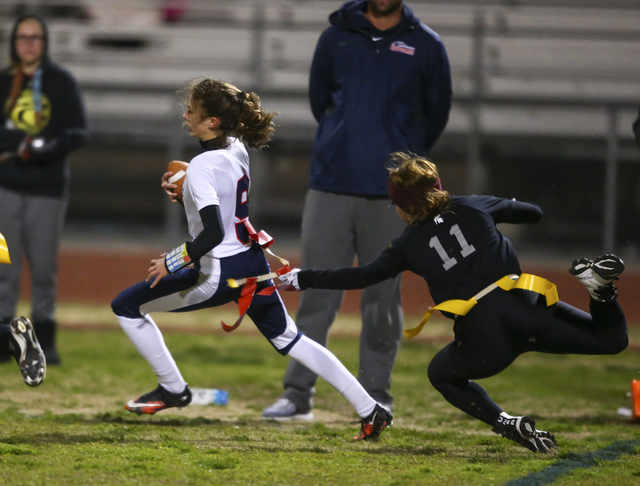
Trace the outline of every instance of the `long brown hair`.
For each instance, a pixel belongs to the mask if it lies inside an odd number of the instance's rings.
[[[230,136],[241,138],[250,148],[259,149],[265,147],[271,139],[275,130],[275,126],[272,120],[279,113],[266,111],[262,108],[259,96],[253,92],[245,92],[229,83],[209,78],[197,78],[184,84],[178,92],[185,103],[190,99],[205,117],[216,117],[220,121],[218,128],[225,139]]]
[[[3,113],[6,118],[10,117],[22,89],[23,79],[24,75],[22,71],[21,65],[16,46],[18,29],[21,24],[26,21],[31,20],[39,23],[44,37],[43,42],[42,63],[48,62],[48,30],[46,22],[42,17],[35,13],[28,13],[20,16],[15,20],[12,29],[10,39],[10,47],[11,69],[13,76],[12,86],[7,99],[3,108]]]
[[[13,25],[10,38],[10,55],[12,68],[15,68],[19,66],[20,62],[16,47],[17,35],[17,30],[21,23],[27,20],[34,20],[40,24],[44,36],[43,43],[44,41],[42,62],[49,60],[48,46],[49,42],[49,36],[47,24],[43,17],[42,17],[36,13],[26,13],[16,18]]]
[[[423,157],[407,152],[397,152],[392,154],[390,158],[389,176],[394,185],[404,188],[424,188],[424,192],[415,205],[405,210],[410,217],[412,224],[429,219],[447,210],[450,203],[451,197],[448,192],[434,187],[439,179],[438,169],[434,163]]]

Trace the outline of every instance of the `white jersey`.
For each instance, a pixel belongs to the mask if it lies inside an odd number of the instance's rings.
[[[207,151],[192,159],[187,169],[182,191],[189,232],[193,240],[204,230],[199,211],[206,206],[219,205],[225,234],[221,243],[203,257],[223,258],[247,251],[251,245],[251,241],[246,236],[243,221],[248,218],[248,197],[250,185],[249,160],[247,150],[239,140],[231,138],[230,148]]]

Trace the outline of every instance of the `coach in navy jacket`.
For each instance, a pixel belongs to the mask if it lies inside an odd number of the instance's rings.
[[[309,93],[312,112],[319,124],[313,151],[310,187],[316,190],[368,196],[386,196],[388,177],[385,165],[389,154],[398,151],[410,151],[422,154],[429,152],[447,124],[452,96],[450,68],[445,48],[439,36],[420,21],[407,5],[403,5],[402,19],[394,28],[380,32],[362,15],[367,0],[352,0],[329,17],[331,25],[322,35],[317,45],[311,69]]]
[[[352,265],[356,256],[359,266],[372,262],[403,229],[387,199],[388,174],[385,167],[391,152],[402,151],[427,154],[444,129],[448,120],[452,95],[449,63],[444,46],[438,35],[423,24],[401,0],[354,0],[346,3],[329,17],[330,25],[320,36],[313,59],[310,75],[310,103],[313,114],[319,124],[313,149],[309,189],[302,218],[301,263],[304,268],[328,269]],[[361,299],[362,329],[360,341],[359,380],[372,397],[388,408],[392,408],[391,376],[400,341],[403,320],[399,276],[363,290]],[[274,405],[264,410],[263,417],[270,419],[312,419],[312,398],[316,376],[292,359],[284,379],[284,394]],[[324,345],[342,301],[343,292],[331,290],[310,290],[301,296],[297,319],[298,326],[311,338]]]

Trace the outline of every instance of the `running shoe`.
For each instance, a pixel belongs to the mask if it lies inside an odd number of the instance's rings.
[[[314,417],[312,409],[314,404],[310,400],[308,406],[303,409],[299,407],[289,399],[285,398],[279,398],[273,405],[263,410],[262,417],[264,419],[280,421],[312,421]]]

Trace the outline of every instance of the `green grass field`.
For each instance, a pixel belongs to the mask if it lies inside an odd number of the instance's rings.
[[[203,311],[187,315],[157,315],[158,324],[166,331],[166,341],[190,386],[227,389],[230,396],[228,407],[194,406],[141,417],[125,412],[124,402],[156,387],[155,377],[116,324],[108,309],[66,304],[60,307],[60,321],[66,323],[58,337],[63,366],[51,367],[42,386],[32,389],[24,385],[14,362],[0,364],[0,483],[10,485],[163,484],[286,485],[633,485],[640,484],[640,425],[616,414],[619,407],[630,407],[631,379],[640,378],[640,352],[630,350],[612,357],[525,355],[501,375],[480,382],[507,413],[532,415],[538,427],[555,433],[560,449],[553,455],[534,454],[492,433],[488,427],[453,408],[428,384],[426,372],[429,361],[452,331],[445,321],[431,321],[418,340],[404,341],[394,373],[395,423],[377,442],[355,442],[351,439],[358,430],[350,404],[323,381],[317,385],[315,422],[283,424],[261,420],[261,410],[280,396],[282,376],[287,362],[255,331],[249,319],[231,336],[220,332],[219,321],[234,322],[234,310]],[[357,316],[342,316],[335,325],[329,347],[355,373],[358,356]],[[631,330],[636,350],[640,340],[637,328]]]

